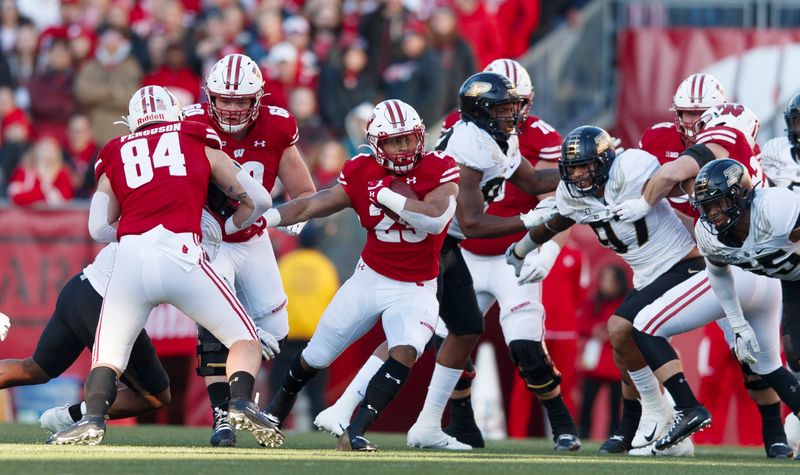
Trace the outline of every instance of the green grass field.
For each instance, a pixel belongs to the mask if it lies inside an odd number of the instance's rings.
[[[487,448],[469,453],[460,453],[406,449],[404,434],[371,434],[369,438],[380,446],[381,451],[371,454],[343,453],[334,451],[335,439],[323,433],[289,434],[283,449],[264,449],[259,447],[248,433],[240,434],[240,447],[232,449],[214,449],[208,445],[209,430],[166,426],[111,427],[103,444],[97,447],[45,446],[46,434],[36,425],[0,424],[0,473],[41,475],[51,473],[85,475],[99,475],[123,473],[140,474],[206,474],[227,475],[253,473],[294,474],[298,473],[331,474],[356,474],[433,473],[451,475],[466,473],[491,473],[497,475],[516,473],[543,475],[570,473],[613,474],[618,475],[634,473],[682,475],[686,473],[735,474],[755,474],[800,473],[800,461],[767,461],[762,450],[727,447],[698,447],[693,459],[637,458],[625,456],[600,456],[597,452],[598,444],[587,443],[579,453],[554,456],[551,441],[541,439],[489,442]]]

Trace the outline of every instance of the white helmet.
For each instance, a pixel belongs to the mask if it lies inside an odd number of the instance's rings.
[[[407,173],[415,167],[424,150],[424,136],[425,128],[420,117],[414,108],[399,100],[391,99],[379,103],[374,109],[367,124],[367,138],[374,157],[379,164],[394,173],[403,174]],[[387,153],[384,149],[384,140],[405,135],[411,135],[416,138],[417,142],[414,150],[395,153]]]
[[[705,111],[695,125],[695,132],[699,133],[708,128],[723,125],[737,129],[745,135],[751,148],[755,146],[756,140],[760,127],[759,120],[752,110],[742,104],[728,103],[724,104],[712,107]]]
[[[674,96],[671,111],[675,112],[675,124],[679,133],[686,141],[691,142],[695,132],[694,123],[688,123],[683,120],[682,112],[689,111],[704,111],[709,108],[726,102],[725,90],[717,79],[709,74],[693,74],[684,80],[679,86]]]
[[[163,87],[162,86],[145,86],[136,91],[133,95],[129,103],[128,116],[123,118],[122,123],[128,126],[131,132],[134,132],[149,124],[160,122],[170,122],[181,121],[184,117],[182,109],[178,101],[173,94]]]
[[[258,117],[261,99],[264,93],[264,80],[259,66],[250,58],[241,54],[228,54],[214,65],[207,77],[204,89],[209,101],[209,115],[225,132],[234,133],[241,131]],[[216,101],[220,97],[230,99],[250,99],[251,103],[247,109],[239,111],[220,110],[217,106]]]
[[[521,64],[514,60],[510,59],[498,59],[491,62],[484,70],[484,72],[491,72],[503,75],[508,78],[515,87],[519,95],[523,100],[522,116],[527,117],[534,95],[533,85],[529,74]]]

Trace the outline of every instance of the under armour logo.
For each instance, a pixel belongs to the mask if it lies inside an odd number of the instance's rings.
[[[406,177],[405,180],[407,184],[411,185],[416,184],[417,180],[417,178],[415,177]]]
[[[359,270],[363,270],[365,269],[365,265],[362,263],[363,264],[358,264],[358,266],[357,266]]]
[[[184,254],[188,254],[188,247],[185,245],[183,245],[182,248],[182,253]]]
[[[800,389],[800,382],[797,383],[797,384],[790,386],[790,390],[794,393],[797,392],[798,389]]]
[[[266,140],[258,140],[254,141],[254,147],[265,147],[266,145]]]
[[[387,372],[385,375],[386,378],[391,380],[395,382],[399,385],[401,384],[401,380],[392,376]]]
[[[375,414],[378,414],[378,410],[376,409],[371,405],[367,404],[367,409]]]

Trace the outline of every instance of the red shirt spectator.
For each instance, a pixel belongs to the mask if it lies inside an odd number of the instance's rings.
[[[502,36],[496,18],[488,12],[484,4],[476,0],[453,0],[453,6],[457,16],[459,28],[463,37],[471,46],[476,58],[479,70],[481,70],[492,61],[505,55],[505,48],[501,40]]]
[[[510,58],[517,58],[525,54],[530,47],[532,36],[538,26],[541,6],[539,0],[504,0],[499,7],[496,16],[498,25],[502,25],[503,41],[506,47],[504,56]]]
[[[72,199],[74,194],[69,171],[64,165],[62,153],[57,141],[49,136],[39,140],[28,156],[24,158],[21,165],[12,173],[8,188],[8,194],[11,201],[15,204],[22,206],[28,206],[38,204],[58,205]]]
[[[186,52],[180,44],[173,43],[167,46],[164,64],[158,67],[144,78],[143,85],[157,85],[168,88],[170,92],[174,94],[178,100],[180,104],[187,105],[199,102],[200,96],[200,88],[201,80],[187,64]]]

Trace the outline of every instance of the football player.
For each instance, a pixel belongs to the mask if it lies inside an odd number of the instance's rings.
[[[534,228],[514,246],[510,257],[524,256],[530,251],[576,223],[588,224],[596,234],[600,243],[614,251],[630,265],[634,273],[634,288],[609,320],[609,335],[621,373],[628,371],[640,392],[654,398],[662,398],[657,381],[631,339],[632,322],[640,310],[656,299],[667,289],[688,278],[702,267],[702,261],[689,232],[669,205],[663,200],[656,203],[646,215],[633,223],[619,221],[611,210],[616,204],[640,196],[644,185],[659,168],[657,158],[643,150],[629,149],[617,156],[611,137],[601,128],[585,125],[570,132],[563,143],[559,165],[562,180],[556,192],[552,219]],[[620,437],[628,448],[640,423],[641,407],[637,401],[626,398]],[[537,278],[528,264],[526,256],[525,262],[516,261],[516,266],[520,266],[520,281]],[[671,452],[672,455],[688,455],[694,450],[688,441],[679,448]],[[668,429],[661,424],[653,427],[645,437],[653,441],[658,433]],[[537,211],[554,205],[546,201],[541,203]]]
[[[117,245],[111,243],[99,252],[94,261],[67,282],[58,296],[53,314],[42,332],[33,355],[24,359],[10,359],[0,360],[0,389],[26,385],[43,384],[59,376],[75,362],[85,348],[92,349],[103,299],[112,267]],[[116,419],[137,416],[164,407],[170,403],[169,379],[158,358],[149,336],[143,329],[136,339],[131,350],[130,363],[119,378],[126,386],[119,390],[117,398],[109,410],[109,419]],[[42,427],[53,434],[79,420],[83,415],[84,405],[79,403],[50,409],[44,412],[40,419]]]
[[[440,263],[440,253],[448,225],[455,212],[460,169],[453,158],[443,152],[424,152],[424,126],[416,111],[400,100],[387,100],[377,105],[368,123],[367,132],[371,154],[360,154],[345,163],[336,185],[306,198],[295,199],[266,213],[268,226],[289,225],[316,217],[327,216],[348,207],[353,208],[367,232],[367,241],[353,276],[344,283],[325,310],[309,343],[291,362],[279,391],[274,396],[267,410],[277,424],[282,422],[290,412],[298,393],[319,370],[327,367],[348,347],[372,327],[380,316],[387,339],[388,358],[369,382],[363,402],[336,445],[339,450],[375,451],[377,447],[364,437],[364,432],[394,398],[408,377],[411,368],[431,338],[438,316],[437,285]],[[404,193],[393,191],[406,188]]]
[[[530,376],[531,361],[517,361],[518,356],[524,358],[528,353],[522,347],[532,347],[537,351],[546,351],[542,341],[544,333],[544,309],[541,302],[541,283],[517,285],[512,269],[505,265],[504,253],[511,243],[515,242],[524,235],[524,230],[496,238],[468,239],[461,242],[461,251],[471,274],[481,310],[485,314],[496,300],[500,305],[500,322],[508,345],[523,378]],[[534,93],[528,72],[517,62],[509,59],[498,59],[489,64],[484,71],[505,75],[514,85],[523,102],[521,114],[525,119],[519,130],[519,143],[521,154],[536,168],[555,168],[560,155],[561,135],[541,118],[528,115]],[[470,392],[471,381],[474,376],[473,363],[469,360],[450,401],[451,419],[450,425],[444,429],[445,433],[474,448],[484,447],[483,438],[474,420]],[[369,375],[359,372],[359,376],[354,379],[337,402],[317,416],[314,423],[322,429],[339,435],[356,406],[361,400]],[[524,192],[509,182],[504,182],[495,200],[488,204],[486,213],[498,216],[517,216],[536,207],[539,199]],[[556,382],[547,387],[534,389],[547,409],[551,425],[556,428],[556,434],[577,436],[577,431],[560,394],[560,385]],[[542,278],[546,277],[567,237],[562,235],[557,242],[553,241],[546,245],[540,256]],[[442,143],[450,134],[450,130],[462,118],[458,110],[447,116],[442,127]],[[444,325],[437,325],[434,346],[439,348],[447,331]],[[377,362],[370,361],[365,366],[377,371]],[[374,356],[382,357],[380,350]]]
[[[103,242],[120,241],[117,250],[99,318],[92,356],[92,367],[85,384],[86,413],[82,419],[50,437],[49,444],[100,444],[105,434],[105,418],[117,395],[117,380],[128,365],[131,349],[153,307],[161,303],[170,303],[194,320],[209,329],[230,349],[227,366],[231,394],[229,417],[237,428],[250,430],[261,445],[280,445],[284,437],[252,400],[253,387],[261,360],[262,349],[255,325],[237,299],[205,260],[201,246],[201,216],[210,179],[240,202],[240,207],[223,223],[228,234],[250,227],[269,207],[272,201],[265,189],[219,149],[221,142],[214,130],[196,122],[184,122],[180,105],[167,90],[158,86],[146,86],[135,92],[129,103],[129,113],[125,121],[131,133],[111,140],[99,152],[95,167],[98,189],[90,202],[89,231],[94,239]]]
[[[249,57],[239,54],[230,54],[218,61],[207,76],[204,89],[209,102],[183,108],[188,120],[199,121],[213,128],[222,140],[222,149],[271,193],[278,179],[291,198],[305,197],[315,193],[315,186],[296,145],[299,135],[295,118],[286,109],[262,104],[264,83],[259,66]],[[234,285],[237,295],[258,327],[264,340],[264,359],[271,359],[279,350],[273,340],[284,340],[288,333],[287,300],[280,277],[274,252],[262,219],[246,230],[238,233],[205,233],[204,242],[210,241],[209,246],[218,245],[211,265],[229,285]],[[198,331],[198,374],[204,376],[214,416],[211,441],[212,446],[233,446],[237,442],[227,418],[229,394],[225,365],[228,350],[207,329],[200,327]],[[234,206],[222,197],[211,210],[221,221],[232,212]],[[297,236],[305,223],[299,223],[287,232]],[[207,231],[215,228],[208,226]]]
[[[701,217],[694,229],[698,247],[706,258],[706,269],[671,289],[637,316],[634,322],[634,338],[655,374],[671,392],[676,402],[675,420],[668,434],[656,443],[656,449],[667,448],[710,423],[710,414],[698,403],[683,376],[681,364],[667,338],[717,320],[721,312],[726,318],[721,325],[746,373],[758,376],[750,384],[774,389],[795,414],[800,410],[800,394],[796,390],[800,383],[781,363],[779,333],[781,285],[772,276],[788,283],[800,278],[798,251],[800,199],[786,188],[754,188],[744,165],[732,159],[711,160],[702,167],[694,182],[695,205]],[[783,291],[785,308],[796,309],[790,286]],[[740,266],[732,271],[727,264]]]

